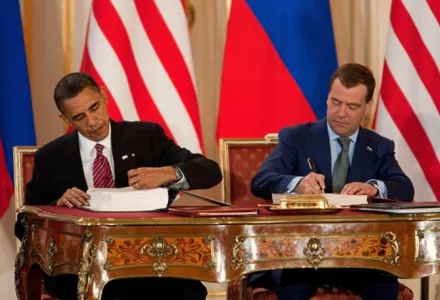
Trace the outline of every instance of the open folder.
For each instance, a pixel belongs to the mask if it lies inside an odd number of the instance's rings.
[[[206,206],[202,207],[192,206],[186,206],[184,207],[171,207],[167,210],[170,213],[190,217],[216,217],[239,216],[244,216],[259,215],[259,209],[254,207],[250,208],[235,207],[227,206],[206,207]]]
[[[355,210],[360,211],[381,213],[396,214],[419,214],[436,213],[440,213],[440,203],[434,202],[390,202],[386,203],[375,203],[355,205],[350,205],[350,210]]]

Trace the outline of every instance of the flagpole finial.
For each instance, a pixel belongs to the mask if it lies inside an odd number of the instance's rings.
[[[193,4],[192,4],[190,0],[184,0],[185,12],[187,19],[188,28],[191,30],[195,22],[195,9]]]

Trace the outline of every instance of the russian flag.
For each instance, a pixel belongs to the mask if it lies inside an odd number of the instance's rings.
[[[228,137],[262,137],[269,133],[277,133],[283,127],[319,119],[325,116],[330,77],[337,67],[337,62],[329,0],[273,0],[269,1],[253,0],[233,0],[228,25],[224,59],[217,131],[217,138]]]
[[[10,199],[13,193],[12,183],[13,173],[13,146],[20,145],[36,145],[31,98],[22,27],[19,1],[13,0],[4,0],[0,12],[0,218],[9,206]]]

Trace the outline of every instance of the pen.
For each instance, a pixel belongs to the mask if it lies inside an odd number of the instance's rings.
[[[316,168],[316,167],[311,159],[312,158],[307,158],[307,160],[309,167],[310,171],[315,173],[318,174],[319,174]],[[323,193],[325,192],[324,189],[321,189],[322,194]]]
[[[132,161],[133,166],[132,167],[133,169],[136,168],[135,159],[135,153],[131,153]]]

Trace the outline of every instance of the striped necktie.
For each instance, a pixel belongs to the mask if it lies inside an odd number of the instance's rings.
[[[93,163],[93,182],[95,188],[114,188],[114,181],[111,170],[109,162],[103,154],[103,150],[104,146],[100,144],[96,144],[95,147],[97,154],[95,159]]]
[[[342,149],[338,156],[333,168],[333,190],[332,188],[333,193],[340,193],[345,185],[350,165],[349,159],[349,155],[350,137],[339,137],[337,140],[340,145],[341,145]]]

